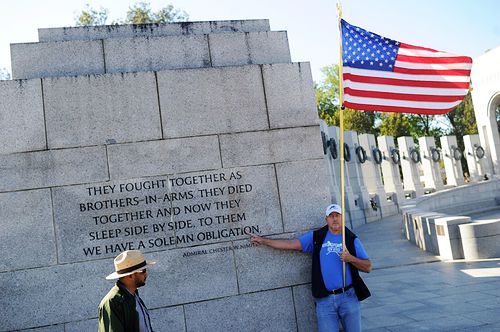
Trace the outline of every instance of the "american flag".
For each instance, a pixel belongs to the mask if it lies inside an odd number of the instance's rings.
[[[469,88],[472,59],[466,56],[459,56],[422,47],[410,45],[386,38],[348,23],[341,19],[344,95],[344,106],[352,109],[372,111],[395,112],[426,114],[443,114],[448,112],[460,103],[467,93]]]

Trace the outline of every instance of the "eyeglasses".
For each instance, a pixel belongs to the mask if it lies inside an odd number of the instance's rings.
[[[143,274],[147,273],[147,269],[143,269],[143,270],[136,272],[139,273]]]

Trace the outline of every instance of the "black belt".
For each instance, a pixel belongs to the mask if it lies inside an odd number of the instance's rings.
[[[333,290],[332,290],[328,292],[335,295],[340,294],[348,290],[353,287],[352,283],[351,285],[341,288],[340,288]]]

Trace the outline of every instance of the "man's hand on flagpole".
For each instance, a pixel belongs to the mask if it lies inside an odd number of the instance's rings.
[[[368,259],[360,259],[355,256],[351,255],[346,247],[344,245],[343,250],[340,254],[340,259],[344,262],[352,264],[355,267],[360,271],[368,273],[371,272],[372,266],[372,262]]]

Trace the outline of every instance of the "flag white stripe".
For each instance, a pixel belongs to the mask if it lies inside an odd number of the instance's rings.
[[[395,67],[413,69],[426,69],[445,70],[462,69],[466,70],[470,70],[472,66],[472,64],[468,63],[463,63],[441,64],[418,63],[399,61],[397,60],[395,63]]]
[[[443,96],[465,96],[468,91],[467,89],[439,88],[431,88],[407,86],[390,85],[376,84],[353,82],[349,80],[344,80],[344,86],[352,89],[378,92],[388,92],[410,94],[434,95]]]
[[[464,82],[468,83],[470,80],[469,76],[450,76],[430,75],[414,75],[408,74],[396,73],[385,71],[381,71],[362,69],[343,66],[343,72],[352,74],[356,75],[372,77],[400,79],[407,80],[432,81],[441,82]]]
[[[438,52],[440,51],[435,52],[426,50],[412,49],[408,48],[400,47],[398,51],[398,54],[410,56],[425,57],[462,57],[456,55],[444,52]]]
[[[426,109],[447,109],[452,108],[458,105],[462,101],[448,102],[429,102],[415,101],[399,100],[387,99],[373,98],[352,96],[345,93],[345,101],[353,103],[369,105],[375,105],[401,107],[406,107]]]

